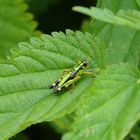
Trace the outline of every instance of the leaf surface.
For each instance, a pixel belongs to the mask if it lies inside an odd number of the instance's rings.
[[[73,125],[73,131],[70,132],[66,134],[63,138],[65,140],[94,140],[122,140],[129,132],[140,116],[140,108],[139,104],[140,96],[140,74],[137,68],[132,66],[128,64],[125,64],[121,63],[123,64],[108,66],[95,80],[91,85],[84,98],[86,101],[77,112],[77,117],[75,122]],[[85,102],[84,99],[83,102]]]
[[[51,121],[64,116],[64,115],[72,112],[78,105],[78,101],[80,97],[86,93],[85,91],[93,80],[93,78],[86,76],[82,78],[77,82],[75,87],[70,89],[63,94],[55,95],[51,89],[48,89],[48,85],[51,84],[60,77],[63,73],[64,69],[68,69],[73,67],[77,62],[83,58],[87,58],[90,67],[96,67],[95,61],[93,61],[94,57],[93,46],[93,36],[88,33],[74,32],[67,30],[66,35],[62,32],[58,33],[56,32],[52,33],[52,36],[48,35],[42,35],[41,38],[31,38],[29,43],[23,43],[25,42],[19,44],[19,50],[12,50],[12,58],[6,63],[1,63],[0,66],[1,71],[0,72],[0,139],[2,140],[6,139],[10,137],[34,123],[38,123],[44,121]],[[91,55],[88,55],[90,51]]]
[[[31,19],[33,19],[33,16],[29,13],[26,12],[27,8],[27,5],[22,2],[24,1],[20,0],[0,0],[0,58],[5,58],[8,53],[9,55],[9,49],[15,47],[16,47],[18,42],[25,41],[30,37],[37,34],[38,33],[34,31],[35,27],[36,29],[37,23]]]
[[[105,9],[96,8],[96,7],[87,8],[80,6],[76,6],[72,9],[74,10],[81,13],[85,14],[89,16],[91,16],[91,17],[104,22],[109,23],[116,25],[121,25],[127,27],[133,28],[139,30],[140,30],[140,12],[136,10],[119,10],[119,12],[115,15],[111,10]]]
[[[98,19],[95,21],[94,19],[91,25],[93,33],[101,38],[104,42],[106,49],[107,47],[108,56],[107,60],[108,64],[111,64],[123,62],[128,62],[134,65],[138,66],[140,58],[140,53],[139,55],[140,49],[140,44],[139,40],[140,36],[140,32],[136,30],[135,29],[139,29],[139,19],[140,15],[138,11],[139,10],[139,6],[137,1],[133,0],[115,0],[117,1],[111,0],[99,0],[97,6],[99,7],[97,8],[93,8],[92,10],[84,9],[82,9],[82,11],[78,8],[82,13],[86,13],[91,16],[92,16],[96,19]],[[109,24],[106,23],[113,23],[113,25]],[[133,27],[134,29],[128,28],[129,27]],[[117,16],[116,12],[117,13],[119,14]],[[123,25],[124,26],[119,26],[119,25]],[[99,20],[102,20],[100,21],[96,21]],[[98,9],[98,8],[100,8],[102,9]]]

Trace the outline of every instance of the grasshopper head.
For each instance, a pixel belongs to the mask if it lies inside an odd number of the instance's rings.
[[[87,59],[82,59],[82,63],[84,67],[87,67],[88,64]]]

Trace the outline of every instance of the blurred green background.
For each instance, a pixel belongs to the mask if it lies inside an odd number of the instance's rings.
[[[25,0],[29,7],[28,12],[31,12],[34,16],[34,18],[38,23],[37,31],[38,30],[42,31],[42,33],[49,34],[54,31],[61,31],[65,32],[66,29],[79,30],[81,29],[82,24],[88,17],[78,13],[72,11],[72,7],[76,5],[87,6],[85,7],[95,6],[96,4],[96,0]],[[53,125],[55,124],[46,123],[43,123],[39,124],[33,125],[22,132],[21,132],[9,140],[60,140],[61,138],[61,132]]]

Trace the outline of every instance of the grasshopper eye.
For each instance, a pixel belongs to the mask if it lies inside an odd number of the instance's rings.
[[[87,66],[87,62],[86,62],[82,65],[86,67]]]

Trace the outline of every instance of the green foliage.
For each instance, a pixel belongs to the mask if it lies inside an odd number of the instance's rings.
[[[36,29],[37,23],[31,19],[34,17],[29,13],[25,13],[25,12],[27,9],[27,5],[22,2],[22,0],[4,0],[0,0],[0,58],[6,57],[7,54],[9,54],[9,49],[17,46],[17,43],[23,41],[27,40],[28,38],[36,34],[34,31],[35,27]]]
[[[100,76],[98,76],[91,86],[92,87],[87,90],[87,95],[85,95],[84,99],[87,99],[82,106],[78,109],[77,113],[77,117],[75,122],[73,125],[73,132],[69,133],[64,136],[64,140],[72,140],[70,139],[78,140],[82,140],[80,139],[87,140],[122,140],[128,133],[137,120],[140,116],[140,108],[139,104],[140,96],[139,76],[140,74],[137,68],[127,64],[123,64],[108,66],[105,70],[100,73]]]
[[[84,32],[88,32],[86,31],[90,32],[90,26],[91,20],[86,19],[86,20],[83,21],[81,26],[81,30]]]
[[[55,123],[55,127],[59,126],[58,132],[65,133],[66,129],[68,132],[63,137],[64,140],[122,140],[128,135],[128,138],[139,138],[139,129],[138,125],[129,136],[128,134],[140,117],[140,107],[139,103],[140,99],[140,73],[138,68],[140,57],[140,37],[139,28],[140,16],[138,11],[139,9],[139,0],[135,1],[129,0],[99,0],[97,4],[98,8],[93,8],[89,9],[81,7],[75,7],[76,10],[91,16],[93,18],[95,18],[88,29],[93,29],[88,33],[83,33],[79,31],[75,32],[67,29],[66,34],[59,32],[53,32],[52,35],[42,35],[38,38],[34,37],[30,38],[30,43],[23,42],[19,43],[19,48],[11,50],[12,54],[6,61],[0,64],[0,140],[5,140],[31,125],[45,121],[52,121]],[[1,10],[0,11],[0,24],[1,34],[0,45],[7,50],[7,48],[16,47],[18,42],[26,39],[34,34],[34,29],[36,25],[29,14],[25,13],[27,6],[18,0],[11,1],[7,0],[5,1],[0,1]],[[65,69],[71,69],[81,58],[87,58],[91,70],[100,70],[95,78],[84,76],[74,85],[76,86],[59,95],[55,95],[52,90],[48,89],[48,85],[58,79],[63,73]],[[7,15],[4,14],[6,10]]]
[[[117,0],[99,0],[97,6],[102,9],[94,8],[92,9],[92,10],[85,9],[81,12],[91,15],[91,13],[95,15],[97,15],[93,17],[102,20],[103,22],[93,20],[91,27],[93,33],[101,38],[104,42],[106,49],[107,47],[108,57],[107,59],[109,64],[124,62],[128,62],[134,65],[138,66],[140,57],[140,50],[140,40],[139,42],[140,35],[139,31],[136,31],[139,21],[139,14],[136,15],[136,13],[140,13],[139,12],[135,10],[139,10],[139,7],[135,0],[134,1],[130,0],[121,0],[123,1]],[[106,21],[108,21],[116,24],[112,25],[104,23]],[[124,16],[119,17],[118,15],[116,16],[112,13],[118,13],[122,15]],[[126,27],[115,25],[117,24],[121,25],[120,24],[125,26]],[[136,29],[127,28],[128,26],[132,27]],[[100,10],[107,8],[108,8],[108,10]],[[128,18],[129,17],[127,15],[132,16]],[[118,9],[122,9],[121,11]],[[129,11],[133,11],[132,13]],[[136,25],[136,27],[133,26]],[[127,22],[127,26],[126,25]]]
[[[117,25],[121,25],[126,27],[130,27],[135,29],[140,30],[140,12],[136,10],[119,10],[119,12],[115,15],[111,10],[105,9],[96,8],[96,7],[87,8],[79,6],[76,6],[72,9],[75,11],[80,12],[98,20],[109,23]]]
[[[122,65],[110,66],[97,78],[93,84],[95,88],[90,89],[88,94],[83,99],[83,106],[80,106],[79,112],[77,113],[77,117],[75,122],[73,125],[73,130],[64,136],[64,140],[70,139],[81,140],[81,139],[88,140],[120,140],[124,138],[130,131],[132,127],[140,117],[139,110],[139,82],[139,73],[137,68],[127,64],[120,64]],[[135,10],[121,10],[116,17],[113,13],[117,11],[118,7],[122,9],[139,9],[134,1],[127,1],[127,5],[125,0],[123,2],[117,1],[99,1],[98,6],[102,7],[102,8],[106,7],[114,11],[112,12],[109,10],[102,10],[98,8],[94,8],[90,10],[86,8],[78,7],[74,9],[91,16],[102,21],[110,23],[114,23],[115,25],[106,24],[97,21],[93,21],[91,26],[93,29],[93,33],[99,36],[104,40],[105,46],[107,49],[108,60],[107,58],[108,65],[109,64],[124,62],[128,62],[138,67],[139,61],[139,31],[127,28],[128,27],[134,28],[139,30],[138,26],[139,22],[139,12]],[[133,132],[130,136],[134,139],[138,138],[138,134]],[[129,76],[133,75],[132,81],[124,78]],[[118,25],[122,25],[126,27],[116,26]],[[131,81],[135,82],[130,84]],[[135,99],[135,95],[137,96]]]
[[[1,68],[0,77],[0,96],[1,94],[0,103],[0,118],[1,122],[0,133],[0,140],[5,139],[9,137],[22,130],[28,126],[32,124],[44,121],[51,121],[63,116],[68,113],[72,112],[78,105],[77,100],[86,93],[85,91],[94,79],[86,77],[76,84],[75,88],[70,90],[66,93],[58,96],[54,94],[52,90],[48,89],[47,86],[62,75],[64,69],[70,68],[82,58],[88,58],[91,67],[95,67],[95,63],[93,60],[93,52],[91,52],[91,57],[88,57],[90,48],[92,50],[93,45],[92,44],[93,40],[93,36],[88,33],[84,34],[80,32],[75,33],[69,30],[68,30],[65,36],[65,34],[61,32],[59,33],[56,32],[52,33],[53,37],[48,35],[42,35],[41,39],[37,38],[31,38],[30,44],[26,43],[19,43],[19,50],[12,51],[12,58],[8,60],[8,64],[0,64],[0,70]]]

